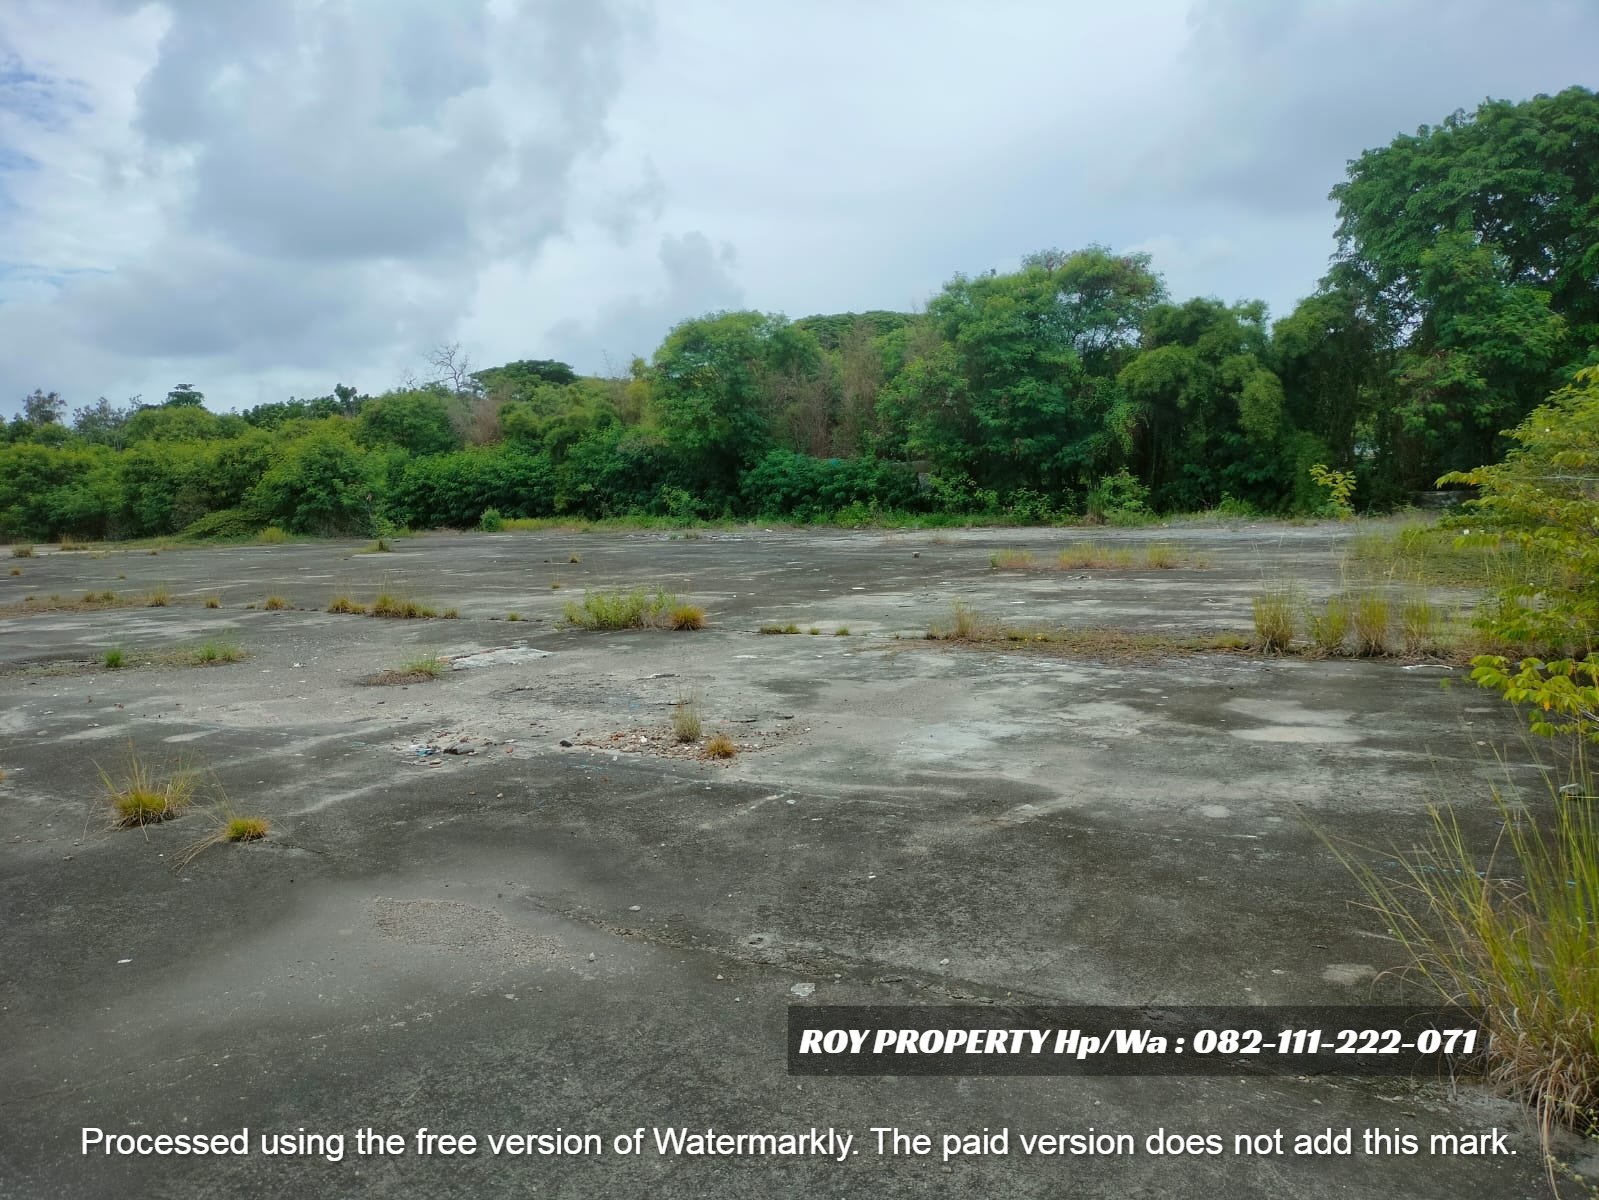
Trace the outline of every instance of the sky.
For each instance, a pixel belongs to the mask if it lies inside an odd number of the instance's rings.
[[[1174,297],[1263,298],[1278,317],[1314,289],[1334,249],[1331,189],[1358,154],[1490,97],[1516,99],[1599,81],[1599,4],[1577,0],[1126,0],[1121,4],[1014,0],[448,0],[3,0],[0,4],[0,412],[12,413],[35,387],[60,392],[71,405],[161,399],[176,382],[193,383],[216,410],[329,392],[337,381],[374,393],[429,374],[429,352],[454,343],[480,368],[519,358],[560,358],[589,373],[622,372],[680,320],[729,307],[788,314],[918,308],[956,273],[1013,269],[1029,251],[1099,244],[1150,253]]]

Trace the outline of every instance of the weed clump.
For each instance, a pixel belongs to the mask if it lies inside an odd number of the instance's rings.
[[[341,594],[334,597],[327,608],[328,613],[340,614],[363,615],[367,612],[367,606],[346,594]]]
[[[1296,633],[1295,606],[1292,593],[1281,589],[1264,592],[1255,596],[1252,603],[1255,634],[1259,648],[1268,653],[1284,653],[1290,648]]]
[[[247,656],[246,652],[236,644],[222,641],[207,641],[192,651],[189,661],[194,665],[204,666],[243,661]]]
[[[1450,807],[1433,807],[1427,844],[1399,858],[1397,881],[1355,860],[1344,848],[1332,848],[1359,879],[1374,910],[1411,959],[1413,973],[1453,1004],[1482,1008],[1493,1034],[1488,1046],[1490,1079],[1535,1109],[1546,1144],[1554,1126],[1566,1125],[1591,1133],[1599,1123],[1599,970],[1595,969],[1594,931],[1599,917],[1599,786],[1578,752],[1573,782],[1551,794],[1552,806],[1538,813],[1493,794],[1502,830],[1486,860]]]
[[[137,828],[170,820],[182,814],[192,804],[195,788],[194,776],[186,771],[176,771],[168,775],[161,774],[144,761],[130,748],[127,765],[118,776],[101,770],[101,782],[113,826],[120,828]]]
[[[164,607],[170,605],[172,598],[172,593],[170,589],[161,585],[148,591],[143,601],[146,607]],[[115,601],[115,593],[103,592],[99,603],[111,603]]]
[[[697,706],[693,700],[684,698],[678,700],[673,708],[672,721],[674,736],[679,743],[693,743],[701,737],[702,725]]]
[[[269,831],[269,823],[266,819],[257,817],[234,817],[229,819],[224,829],[225,840],[236,843],[264,839]]]
[[[438,615],[435,610],[412,599],[399,597],[384,591],[376,597],[370,607],[370,614],[375,617],[394,619],[411,619],[432,618]]]
[[[1434,647],[1439,619],[1437,610],[1425,594],[1413,594],[1405,598],[1400,605],[1399,622],[1405,653],[1411,655],[1422,654]]]
[[[264,610],[271,611],[280,611],[289,608],[289,601],[283,596],[274,594],[267,597],[263,602],[261,606]]]
[[[1307,632],[1316,653],[1326,656],[1335,656],[1341,653],[1350,628],[1351,614],[1349,602],[1342,596],[1328,597],[1319,613],[1312,609],[1307,611]]]
[[[738,751],[736,744],[727,734],[719,732],[711,737],[705,744],[705,753],[707,757],[715,759],[728,759],[734,757]]]
[[[797,624],[791,622],[786,625],[769,624],[761,626],[758,632],[763,635],[796,635],[802,633]]]
[[[705,614],[703,608],[688,604],[677,604],[672,607],[668,617],[670,628],[679,631],[694,631],[703,629],[705,625]]]
[[[1061,569],[1124,569],[1133,566],[1133,554],[1129,548],[1113,549],[1098,543],[1077,542],[1063,550],[1057,558],[1057,566]]]
[[[704,609],[681,602],[677,596],[660,590],[650,595],[640,589],[630,592],[592,592],[585,594],[581,602],[573,601],[564,606],[565,619],[569,625],[592,630],[610,630],[634,628],[667,628],[689,630],[704,628]]]
[[[257,543],[273,545],[286,543],[289,539],[288,534],[281,528],[274,526],[268,526],[257,534],[256,539]]]
[[[1159,570],[1174,569],[1178,564],[1178,555],[1175,547],[1170,543],[1161,542],[1148,545],[1145,551],[1145,563],[1149,568]]]
[[[11,549],[12,558],[33,558],[35,555],[35,549],[33,545],[29,544],[14,544]]]
[[[104,664],[108,669],[121,669],[125,663],[125,652],[119,648],[113,648],[106,651],[103,658]]]
[[[1377,592],[1364,592],[1356,597],[1353,605],[1352,620],[1356,653],[1362,657],[1381,657],[1388,652],[1387,638],[1390,621],[1390,604],[1387,597]]]
[[[204,603],[204,607],[208,609],[218,609],[220,606],[220,597],[213,595],[205,598]]]

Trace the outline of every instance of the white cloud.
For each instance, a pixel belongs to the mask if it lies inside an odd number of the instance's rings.
[[[1446,21],[1425,0],[1153,0],[1130,6],[822,0],[791,8],[688,0],[5,0],[0,11],[0,339],[0,409],[41,385],[79,402],[193,381],[224,405],[324,390],[337,378],[379,390],[441,342],[460,340],[479,364],[554,355],[591,371],[648,351],[675,321],[732,304],[788,313],[914,307],[956,272],[1009,266],[1031,249],[1099,244],[1152,250],[1174,293],[1264,298],[1279,313],[1314,287],[1333,245],[1329,191],[1358,152],[1490,95],[1516,98],[1598,79],[1587,48],[1599,39],[1599,10],[1581,0],[1529,0],[1510,21],[1493,0],[1463,0]]]

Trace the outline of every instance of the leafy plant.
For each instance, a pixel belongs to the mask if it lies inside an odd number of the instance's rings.
[[[1356,485],[1356,477],[1352,471],[1331,470],[1323,463],[1317,462],[1308,467],[1308,473],[1312,482],[1326,493],[1326,510],[1340,519],[1351,519],[1354,515],[1352,498]]]

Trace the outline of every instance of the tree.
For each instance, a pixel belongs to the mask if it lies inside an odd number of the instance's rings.
[[[22,416],[24,420],[35,425],[44,425],[59,424],[66,409],[66,402],[59,394],[53,391],[47,393],[39,388],[23,399]]]
[[[793,327],[780,316],[745,311],[718,313],[678,324],[654,356],[651,372],[650,419],[662,435],[667,451],[683,465],[683,484],[701,489],[713,497],[731,496],[736,490],[739,471],[754,464],[772,445],[774,429],[770,382],[778,378],[798,379],[819,372],[823,359],[814,335]]]
[[[190,383],[180,383],[169,391],[164,402],[165,407],[201,407],[205,398],[203,393],[197,390]]]
[[[1575,362],[1572,357],[1599,340],[1599,243],[1593,223],[1599,208],[1599,94],[1577,87],[1520,103],[1494,100],[1359,156],[1331,195],[1338,204],[1338,250],[1328,283],[1358,296],[1362,316],[1381,331],[1383,344],[1398,355],[1394,364],[1403,410],[1391,434],[1407,439],[1408,481],[1419,484],[1444,470],[1489,460],[1502,449],[1496,432],[1521,419]]]
[[[126,408],[116,408],[103,395],[92,405],[79,407],[73,411],[72,424],[78,435],[86,441],[109,445],[119,444],[122,431],[137,405],[137,397],[133,398]]]
[[[389,393],[368,401],[362,408],[356,422],[357,439],[366,446],[390,444],[419,455],[447,452],[460,448],[461,440],[452,422],[449,404],[437,390],[418,389]]]
[[[1185,510],[1209,508],[1228,495],[1274,509],[1288,502],[1300,469],[1296,460],[1321,449],[1307,447],[1292,455],[1282,453],[1291,428],[1286,420],[1286,398],[1279,378],[1271,369],[1265,305],[1257,301],[1228,306],[1216,299],[1193,299],[1181,305],[1161,305],[1152,310],[1145,323],[1141,353],[1117,377],[1133,407],[1139,475],[1148,485],[1158,508]]]

